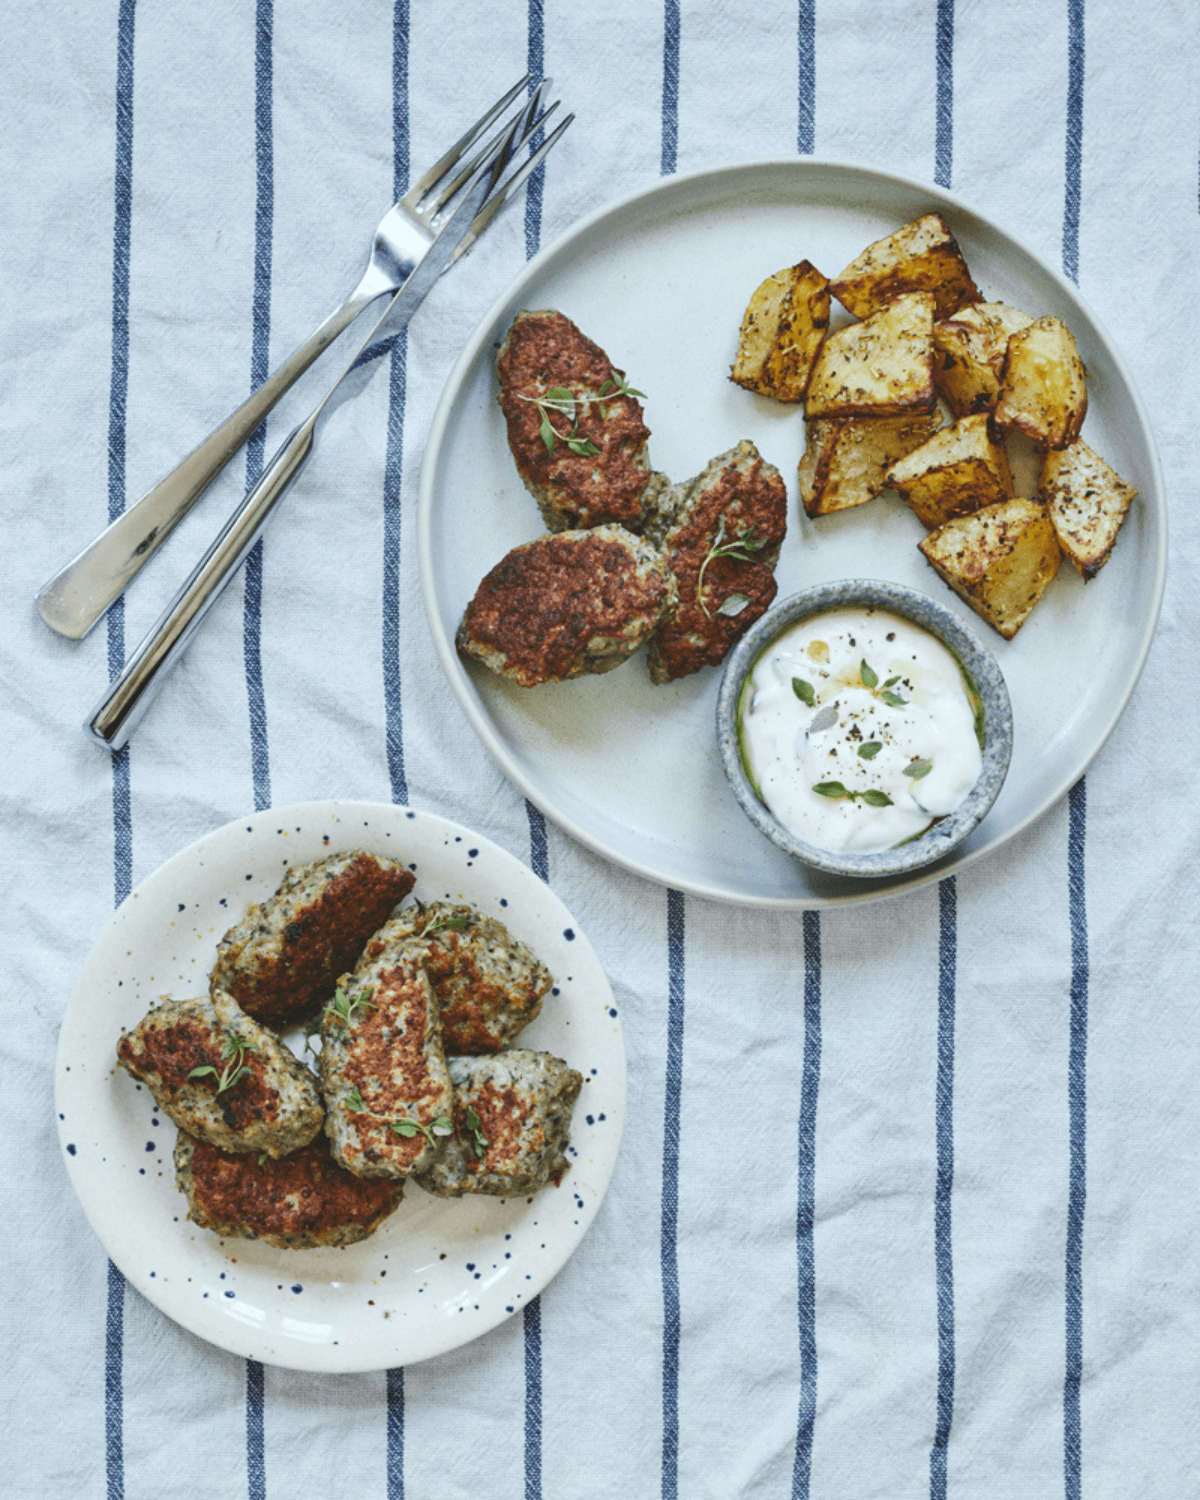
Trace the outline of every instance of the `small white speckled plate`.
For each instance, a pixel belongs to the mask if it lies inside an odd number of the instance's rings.
[[[79,975],[60,1031],[55,1104],[66,1169],[86,1216],[113,1261],[133,1286],[175,1321],[219,1347],[266,1363],[316,1372],[362,1372],[413,1363],[457,1347],[492,1329],[542,1290],[576,1248],[599,1209],[615,1164],[624,1118],[626,1070],[622,1031],[609,984],[592,949],[555,893],[516,859],[485,839],[441,818],[389,805],[330,800],[270,810],[221,827],[172,858],[132,893],[106,926]],[[226,1241],[186,1221],[186,1201],[174,1186],[174,1126],[115,1061],[116,1042],[163,994],[183,998],[205,992],[218,940],[250,904],[274,893],[286,867],[356,846],[401,859],[416,871],[415,897],[468,902],[500,920],[547,964],[557,981],[538,1019],[522,1034],[521,1044],[565,1058],[586,1079],[572,1119],[571,1169],[559,1185],[530,1198],[440,1200],[410,1186],[400,1207],[369,1240],[345,1249],[287,1251],[247,1239]]]

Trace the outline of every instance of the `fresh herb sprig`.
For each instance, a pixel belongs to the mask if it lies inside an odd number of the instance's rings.
[[[422,929],[419,935],[423,938],[428,938],[441,931],[449,931],[462,932],[472,926],[475,918],[471,915],[452,916],[443,915]]]
[[[607,402],[625,396],[645,399],[643,393],[629,386],[621,372],[614,372],[614,376],[605,381],[594,397],[577,395],[565,387],[550,387],[540,396],[519,395],[519,399],[531,402],[540,413],[539,434],[549,454],[553,454],[560,439],[576,456],[593,456],[601,451],[598,446],[579,434],[579,424],[583,411],[592,405],[596,405],[602,418],[607,419],[608,411]],[[571,422],[570,432],[565,434],[554,427],[550,413],[566,416]]]
[[[392,1132],[405,1138],[414,1138],[420,1133],[432,1145],[437,1144],[435,1138],[449,1136],[453,1131],[453,1123],[447,1115],[440,1115],[427,1125],[409,1118],[393,1119],[377,1114],[369,1108],[362,1096],[360,1086],[356,1084],[347,1096],[346,1101],[347,1108],[352,1112],[366,1115],[385,1124]]]
[[[353,1022],[356,1011],[361,1008],[375,1008],[371,998],[373,992],[370,987],[363,987],[353,997],[339,986],[335,991],[333,999],[327,1003],[325,1010],[348,1026]]]
[[[848,789],[839,781],[833,780],[815,784],[812,789],[816,794],[834,800],[861,800],[871,807],[882,807],[894,805],[888,794],[879,789],[871,788],[860,792]]]
[[[471,1140],[466,1144],[474,1153],[477,1159],[483,1159],[490,1143],[483,1133],[480,1118],[472,1107],[467,1106],[464,1112],[464,1124],[466,1129],[471,1135]]]
[[[257,1044],[233,1032],[227,1032],[222,1057],[224,1067],[220,1070],[213,1064],[200,1065],[190,1070],[187,1076],[191,1080],[210,1075],[217,1080],[215,1095],[219,1095],[231,1089],[244,1077],[250,1074],[252,1069],[243,1062],[247,1053],[256,1053],[260,1050]]]
[[[697,577],[696,598],[706,616],[711,619],[712,615],[703,597],[704,580],[708,567],[716,558],[727,557],[739,562],[754,562],[754,554],[761,551],[767,542],[766,538],[756,538],[754,526],[726,541],[726,517],[721,515],[713,541],[702,563]],[[746,595],[730,594],[719,607],[718,613],[737,613],[741,610],[727,610],[730,600],[746,600]]]

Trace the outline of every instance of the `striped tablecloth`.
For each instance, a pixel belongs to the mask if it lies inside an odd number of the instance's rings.
[[[7,900],[3,1116],[5,1494],[410,1497],[963,1497],[1185,1497],[1200,1466],[1197,943],[1196,420],[1198,157],[1196,16],[1188,0],[1068,0],[603,4],[221,0],[189,9],[148,0],[37,7],[2,5],[4,466]],[[1038,823],[956,877],[880,904],[799,913],[720,905],[640,880],[560,834],[497,771],[445,688],[421,607],[414,542],[417,478],[432,411],[458,349],[523,262],[595,206],[670,173],[793,154],[856,161],[951,188],[1075,281],[1122,351],[1153,420],[1171,503],[1172,566],[1157,640],[1127,713],[1084,779]],[[579,919],[613,982],[629,1052],[629,1117],[610,1195],[581,1249],[535,1302],[481,1339],[428,1362],[374,1374],[316,1377],[244,1361],[184,1333],[123,1282],[89,1229],[64,1173],[52,1110],[56,1037],[74,977],[115,905],[173,852],[250,810],[339,796],[407,804],[463,822],[535,867]],[[320,463],[342,478],[332,505],[314,465],[127,751],[113,758],[86,741],[78,725],[287,423],[275,420],[100,629],[80,645],[57,639],[35,618],[31,593],[53,568],[172,464],[323,315],[380,212],[467,119],[524,71],[549,75],[579,119],[520,209],[500,219],[327,437]]]

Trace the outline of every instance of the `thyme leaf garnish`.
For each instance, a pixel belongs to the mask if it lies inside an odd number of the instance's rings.
[[[750,562],[755,560],[753,554],[759,552],[766,544],[766,538],[755,538],[753,526],[725,542],[726,517],[721,515],[713,541],[702,563],[697,577],[696,598],[707,618],[712,618],[711,612],[703,600],[704,575],[712,561],[719,557],[729,557],[735,561]],[[745,596],[730,596],[741,598]]]
[[[882,748],[882,743],[875,741],[869,741],[859,746],[857,753],[861,759],[868,760],[872,759],[879,753]]]
[[[591,405],[596,405],[602,418],[607,419],[608,411],[607,402],[626,396],[645,399],[643,393],[629,386],[621,372],[614,371],[614,375],[605,381],[595,397],[577,395],[565,387],[550,387],[540,396],[519,395],[519,399],[531,402],[540,413],[539,435],[549,454],[553,454],[559,439],[577,456],[593,456],[601,451],[598,446],[579,434],[579,423],[583,412]],[[571,423],[570,431],[565,433],[556,428],[551,421],[551,413],[567,417]]]
[[[474,1152],[477,1159],[483,1159],[490,1143],[483,1134],[479,1117],[472,1107],[467,1106],[464,1113],[464,1125],[471,1134],[472,1138],[468,1145]]]
[[[860,799],[870,807],[883,807],[893,805],[892,800],[886,793],[878,789],[869,789],[860,792],[847,789],[840,781],[829,781],[815,784],[812,789],[816,794],[835,800],[847,800],[852,801]]]
[[[815,691],[812,684],[805,680],[794,676],[791,680],[793,690],[796,696],[809,707],[815,706]]]
[[[346,1097],[346,1107],[351,1112],[366,1115],[385,1124],[392,1132],[405,1138],[414,1138],[419,1134],[424,1136],[431,1146],[437,1143],[434,1137],[443,1137],[453,1133],[453,1124],[447,1115],[440,1115],[427,1125],[409,1118],[393,1119],[378,1114],[371,1110],[363,1098],[359,1084],[355,1084]]]
[[[470,914],[460,916],[441,916],[421,930],[420,937],[427,938],[438,932],[446,930],[460,932],[465,930],[472,925],[474,918]]]
[[[932,769],[932,764],[928,759],[920,758],[915,758],[909,765],[904,768],[903,774],[910,777],[915,781],[921,779],[929,774]]]
[[[251,1069],[243,1061],[246,1054],[260,1051],[257,1044],[233,1032],[227,1032],[222,1060],[225,1065],[220,1071],[212,1064],[198,1066],[190,1070],[187,1077],[193,1079],[210,1075],[218,1081],[214,1095],[218,1096],[232,1088],[245,1076],[250,1075]]]
[[[362,989],[351,998],[339,985],[333,998],[324,1009],[347,1025],[352,1023],[355,1013],[360,1007],[375,1008],[370,998],[372,990],[368,987]]]
[[[864,687],[873,690],[878,684],[879,679],[876,673],[869,665],[864,658],[860,665],[860,679]]]

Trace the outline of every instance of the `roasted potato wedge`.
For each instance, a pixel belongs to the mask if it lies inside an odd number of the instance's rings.
[[[929,213],[869,246],[829,284],[833,294],[854,316],[865,317],[877,311],[900,295],[911,292],[930,292],[935,297],[935,316],[943,320],[965,304],[981,301],[981,295],[970,274],[959,247],[941,214]]]
[[[1054,528],[1043,504],[1017,497],[949,521],[918,544],[927,561],[976,613],[1008,640],[1013,638],[1058,570],[1061,554]]]
[[[731,370],[732,381],[757,393],[784,402],[799,402],[804,398],[813,364],[829,327],[830,295],[826,278],[806,260],[767,278],[755,291],[743,317],[736,360]]]
[[[807,515],[815,517],[858,506],[876,497],[887,483],[886,474],[890,465],[927,441],[939,428],[941,416],[937,411],[892,417],[821,418],[807,423],[807,444],[798,469],[800,495]]]
[[[1085,369],[1070,331],[1057,317],[1045,316],[1010,335],[999,394],[992,419],[1003,432],[1022,433],[1043,448],[1063,449],[1078,438],[1087,408]]]
[[[897,416],[906,412],[931,410],[936,399],[932,379],[932,337],[934,298],[930,292],[906,293],[862,321],[831,333],[820,349],[809,381],[806,410],[809,419],[833,416]]]
[[[991,437],[987,413],[978,413],[940,430],[920,447],[892,465],[885,481],[899,491],[926,529],[933,531],[954,517],[968,514],[1013,497],[1013,482],[1005,447]]]
[[[1137,491],[1080,439],[1064,449],[1048,451],[1043,458],[1037,499],[1045,503],[1062,551],[1086,581],[1093,579],[1109,558],[1119,530]]]
[[[957,418],[992,409],[998,397],[1009,336],[1034,321],[1028,315],[1003,303],[980,302],[961,308],[952,318],[935,323],[933,333],[934,354],[933,377],[936,388]]]

